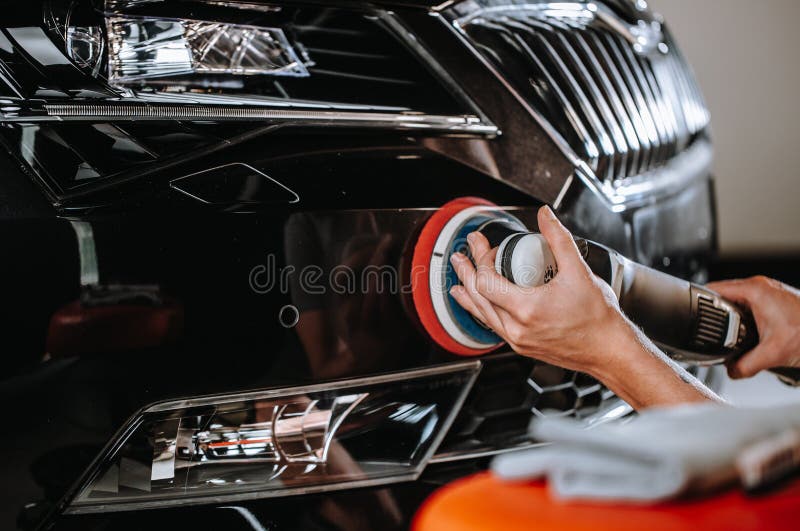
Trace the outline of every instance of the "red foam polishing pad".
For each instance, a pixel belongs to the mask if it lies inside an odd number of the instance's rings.
[[[424,225],[414,248],[411,266],[411,282],[413,303],[421,324],[429,335],[439,346],[452,353],[464,356],[475,356],[485,354],[494,350],[495,346],[485,349],[474,349],[457,342],[445,329],[440,322],[434,309],[431,292],[430,274],[432,255],[435,246],[442,230],[453,217],[464,210],[478,206],[495,207],[495,204],[483,199],[474,197],[465,197],[456,199],[447,203],[431,216]]]

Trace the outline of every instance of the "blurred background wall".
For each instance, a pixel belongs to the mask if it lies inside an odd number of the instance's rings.
[[[721,250],[724,257],[800,255],[800,84],[800,32],[796,29],[800,16],[800,0],[649,0],[651,7],[663,14],[684,53],[694,68],[712,113],[713,134],[716,148],[715,172],[717,179]]]
[[[711,267],[711,278],[726,278],[765,274],[800,287],[800,102],[800,34],[795,25],[800,18],[800,0],[648,0],[653,8],[663,14],[694,69],[710,106],[716,154],[715,169],[717,188],[721,259]],[[773,375],[762,373],[752,379],[735,381],[724,379],[720,393],[735,405],[767,405],[797,401],[799,390],[782,385]]]

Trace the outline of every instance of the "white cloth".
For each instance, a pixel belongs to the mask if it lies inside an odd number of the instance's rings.
[[[532,435],[538,440],[553,444],[498,456],[492,463],[492,470],[497,476],[509,480],[519,480],[547,477],[551,491],[556,497],[567,499],[619,500],[645,502],[668,499],[690,491],[702,491],[733,481],[736,477],[735,458],[741,450],[768,437],[773,437],[793,427],[800,428],[800,403],[766,409],[744,409],[718,404],[707,404],[648,410],[626,423],[611,423],[587,428],[577,420],[558,418],[536,420],[531,427]]]

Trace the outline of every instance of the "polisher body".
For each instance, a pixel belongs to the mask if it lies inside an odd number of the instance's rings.
[[[449,294],[450,287],[460,283],[449,258],[456,252],[470,253],[465,239],[469,233],[477,231],[485,235],[491,246],[498,248],[495,264],[496,272],[519,286],[536,287],[551,281],[558,274],[558,264],[544,236],[528,230],[519,219],[495,205],[478,198],[462,198],[448,203],[433,215],[424,226],[414,249],[412,284],[414,304],[423,327],[439,346],[455,354],[470,356],[485,354],[502,346],[503,340],[464,310]],[[632,261],[613,250],[590,240],[575,238],[578,249],[593,273],[610,285],[624,313],[652,339],[677,358],[707,364],[721,363],[742,355],[758,344],[758,331],[750,314],[711,290]],[[800,380],[800,369],[779,369],[774,372],[793,382]]]
[[[588,240],[576,238],[576,244],[584,259],[594,273],[611,286],[624,313],[652,339],[670,350],[676,357],[703,362],[719,362],[740,354],[753,347],[758,341],[756,328],[748,314],[708,289],[629,260],[612,249]],[[558,271],[556,261],[544,237],[537,233],[517,233],[507,237],[499,246],[495,264],[497,272],[517,285],[535,287],[550,281]]]

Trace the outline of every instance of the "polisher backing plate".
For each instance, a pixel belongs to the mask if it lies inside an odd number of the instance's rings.
[[[454,200],[446,204],[430,217],[422,229],[413,251],[411,279],[412,294],[415,310],[424,329],[437,344],[449,352],[464,356],[475,356],[491,352],[504,342],[501,338],[480,324],[449,295],[449,288],[458,284],[458,278],[450,263],[450,256],[464,246],[467,234],[476,230],[486,222],[499,217],[521,223],[513,217],[498,209],[497,205],[479,198],[468,197]]]

